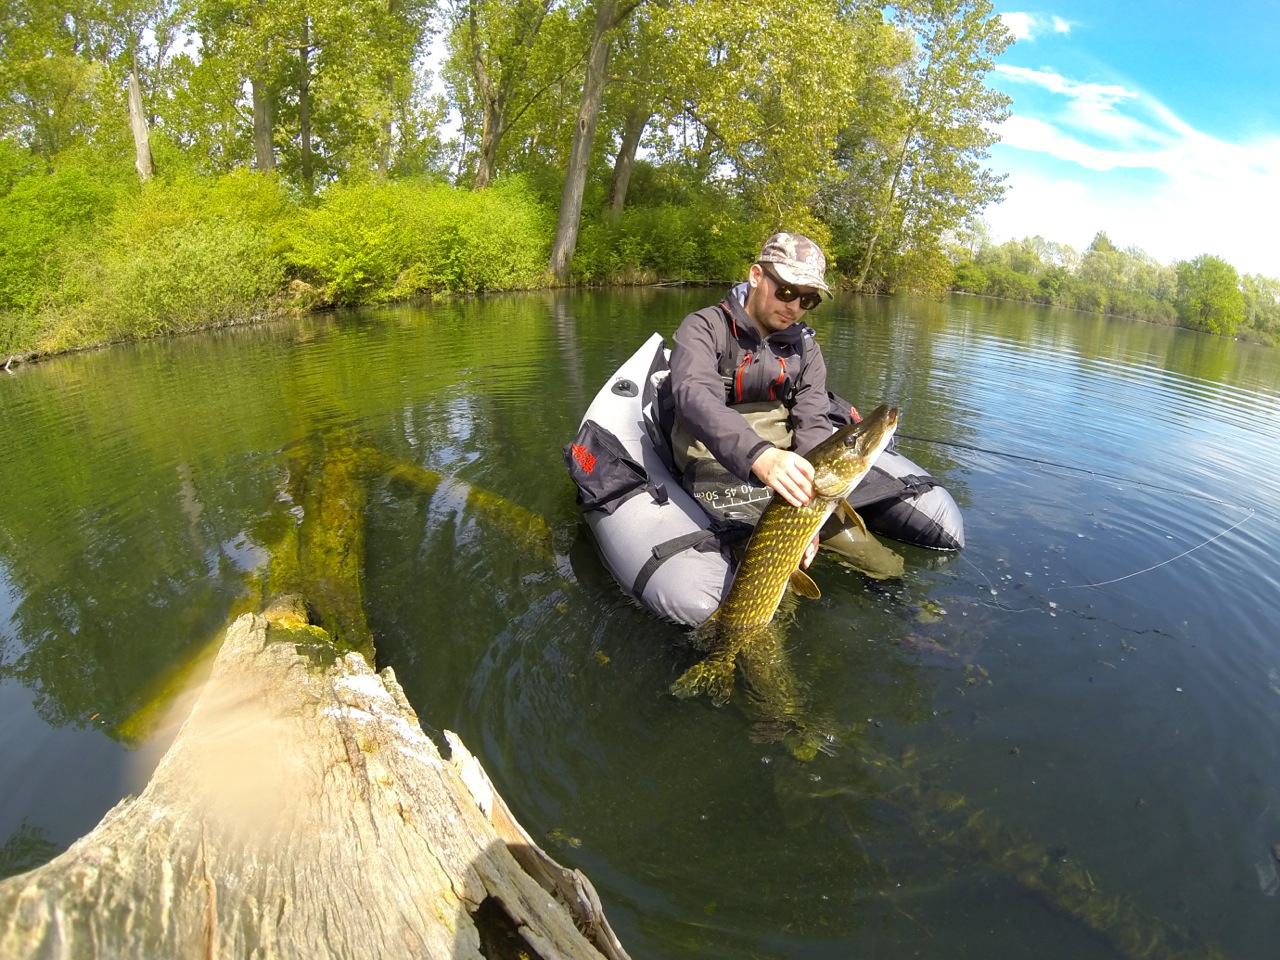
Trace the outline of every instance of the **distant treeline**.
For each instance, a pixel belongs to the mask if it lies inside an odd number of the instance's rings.
[[[1211,333],[1273,343],[1280,337],[1280,280],[1254,274],[1241,275],[1226,261],[1207,254],[1168,266],[1162,265],[1138,248],[1118,249],[1101,231],[1082,255],[1070,247],[1035,237],[994,246],[977,233],[966,236],[967,244],[953,248],[954,270],[952,289],[997,298],[1044,304],[1185,327]]]

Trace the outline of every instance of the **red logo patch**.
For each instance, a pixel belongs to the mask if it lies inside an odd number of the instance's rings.
[[[575,444],[571,446],[571,453],[576,462],[580,465],[585,473],[589,474],[593,472],[596,461],[596,458],[585,447]]]

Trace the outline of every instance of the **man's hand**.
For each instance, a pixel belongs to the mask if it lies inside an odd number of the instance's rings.
[[[765,450],[753,463],[751,468],[754,475],[793,506],[802,507],[812,498],[814,469],[806,459],[792,452],[773,447]]]
[[[811,542],[807,547],[804,555],[801,561],[801,569],[808,569],[816,556],[819,548],[819,535],[815,534]]]

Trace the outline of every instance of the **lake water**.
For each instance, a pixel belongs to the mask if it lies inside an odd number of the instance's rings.
[[[392,665],[428,728],[455,730],[480,758],[523,824],[556,857],[587,872],[632,957],[806,958],[1220,956],[1272,960],[1280,942],[1280,762],[1280,641],[1272,621],[1279,584],[1280,351],[1143,324],[976,300],[838,299],[813,313],[835,388],[865,410],[884,400],[902,407],[900,449],[943,481],[964,509],[968,548],[957,556],[905,548],[905,579],[878,585],[821,557],[811,571],[824,598],[800,604],[788,629],[789,655],[812,713],[837,733],[834,752],[805,763],[759,737],[744,707],[673,699],[667,687],[694,660],[684,632],[628,602],[599,563],[575,507],[560,452],[604,378],[654,330],[666,334],[718,290],[661,290],[514,296],[357,312],[98,351],[15,369],[0,386],[0,872],[23,870],[61,851],[146,778],[153,757],[132,747],[135,715],[166,677],[216,636],[243,597],[281,503],[289,452],[318,433],[341,427],[389,455],[448,477],[433,496],[375,478],[367,511],[366,605],[381,665]],[[468,489],[482,489],[547,519],[554,555],[529,554],[467,503]],[[1067,892],[1085,887],[1089,903],[1073,916]]]

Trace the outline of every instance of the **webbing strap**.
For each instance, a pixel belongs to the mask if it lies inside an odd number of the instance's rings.
[[[709,540],[716,539],[717,535],[713,530],[697,530],[656,545],[652,548],[652,554],[638,572],[631,591],[637,599],[641,598],[649,580],[662,564],[672,556],[692,547],[696,547]]]
[[[939,481],[931,476],[910,475],[895,477],[877,468],[873,468],[861,483],[855,488],[847,499],[850,506],[856,509],[890,499],[898,499],[915,498],[935,486],[939,485]]]

